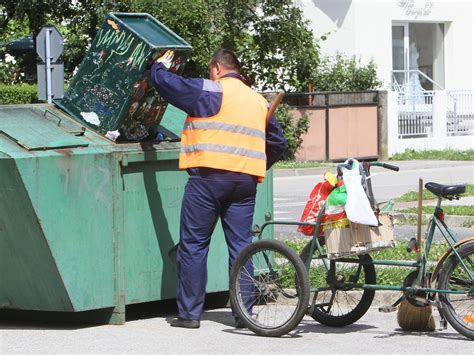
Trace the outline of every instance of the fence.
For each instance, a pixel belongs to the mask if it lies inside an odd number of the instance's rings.
[[[351,157],[362,159],[375,159],[379,157],[380,147],[380,134],[379,113],[380,91],[365,91],[363,92],[334,92],[288,93],[283,97],[283,102],[293,107],[293,116],[297,119],[303,115],[309,116],[310,122],[310,127],[307,134],[303,138],[303,143],[296,156],[296,160],[310,160],[339,161]],[[272,94],[266,94],[267,98],[271,101]]]
[[[474,135],[474,91],[448,91],[447,118],[447,134],[451,136]]]
[[[387,103],[388,135],[388,156],[403,152],[407,149],[422,150],[464,149],[474,149],[474,91],[450,91],[439,90],[424,92],[418,95],[400,92],[389,92]]]
[[[416,94],[410,93],[398,92],[398,134],[400,138],[425,137],[432,136],[433,132],[433,91],[426,91]]]

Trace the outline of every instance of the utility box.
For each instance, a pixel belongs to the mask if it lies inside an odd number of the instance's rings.
[[[147,15],[111,14],[103,28],[75,77],[64,100],[55,100],[56,105],[0,105],[0,315],[3,310],[22,310],[68,312],[96,311],[87,313],[97,321],[118,324],[125,322],[125,305],[174,298],[176,294],[176,266],[168,254],[179,241],[179,222],[182,198],[188,174],[178,168],[180,141],[159,141],[151,139],[134,142],[116,143],[102,136],[104,131],[128,126],[130,108],[134,98],[135,83],[140,80],[147,59],[151,57],[158,46],[145,45],[141,56],[132,57],[144,59],[135,67],[130,65],[120,78],[114,71],[113,56],[131,49],[123,46],[127,39],[143,38],[150,42],[155,37],[151,31],[166,33],[177,47],[180,42],[175,34],[170,34]],[[228,252],[220,222],[212,238],[208,262],[207,293],[228,291]],[[272,171],[258,187],[254,223],[262,224],[273,208]],[[160,123],[159,129],[169,137],[179,137],[186,118],[185,113],[169,105],[154,124]],[[94,70],[94,55],[97,43],[106,44],[110,63],[106,63],[107,57],[102,57],[105,73]],[[100,120],[98,125],[90,124],[80,112],[94,112]],[[184,59],[191,50],[184,43],[181,52]],[[123,42],[114,42],[114,36],[124,36]],[[130,64],[115,60],[116,67]],[[114,77],[123,87],[114,87]],[[268,227],[267,238],[272,236],[272,229]],[[172,41],[163,46],[170,49]]]
[[[148,82],[148,70],[156,59],[168,49],[174,50],[175,56],[170,71],[180,74],[193,48],[185,41],[148,14],[120,13],[111,13],[97,34],[70,86],[63,99],[54,101],[58,106],[88,127],[104,134],[108,131],[118,131],[129,140],[141,140],[154,135],[166,108],[167,104]]]

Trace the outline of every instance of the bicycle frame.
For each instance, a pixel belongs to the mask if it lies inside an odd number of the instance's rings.
[[[329,276],[328,284],[332,285],[334,281],[335,266],[335,262],[352,263],[359,265],[356,276],[358,280],[363,265],[368,264],[384,266],[407,267],[415,268],[418,272],[415,287],[399,285],[400,286],[372,284],[351,284],[352,287],[357,288],[379,290],[427,292],[432,293],[459,294],[474,294],[474,286],[468,292],[449,290],[445,290],[428,287],[419,287],[423,282],[427,275],[427,271],[428,257],[434,236],[435,230],[439,230],[452,252],[459,261],[467,275],[471,278],[471,282],[474,284],[474,276],[461,258],[454,246],[457,240],[454,232],[447,226],[442,217],[442,213],[441,204],[442,198],[439,198],[436,206],[435,211],[428,224],[428,228],[425,234],[426,241],[419,261],[376,260],[369,262],[361,261],[355,258],[343,257],[332,260],[328,259],[324,253],[318,239],[318,232],[326,206],[326,204],[320,209],[316,223],[304,222],[292,222],[271,220],[264,223],[261,228],[260,233],[260,237],[267,225],[292,225],[296,226],[303,225],[314,226],[315,230],[311,240],[311,244],[308,255],[312,256],[316,249],[320,255],[316,258],[321,260]],[[310,269],[312,257],[308,257],[304,262],[308,273]],[[311,289],[311,292],[325,291],[331,288],[329,287]]]

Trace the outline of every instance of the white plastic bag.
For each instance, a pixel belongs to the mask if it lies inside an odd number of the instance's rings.
[[[359,172],[359,163],[355,160],[353,160],[353,166],[351,170],[343,168],[342,170],[344,183],[347,191],[347,201],[345,207],[347,217],[351,222],[374,226],[378,226],[378,221],[371,207],[367,196],[362,186],[361,179],[362,178]]]

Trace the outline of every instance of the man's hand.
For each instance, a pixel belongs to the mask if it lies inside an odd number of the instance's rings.
[[[156,63],[160,63],[162,64],[169,70],[172,64],[174,56],[174,51],[172,50],[167,50],[165,53],[156,60]]]

